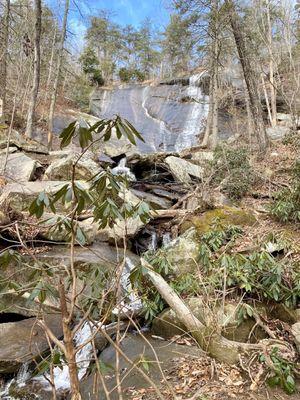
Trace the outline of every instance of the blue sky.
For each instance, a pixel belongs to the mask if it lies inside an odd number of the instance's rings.
[[[168,21],[170,9],[168,9],[168,4],[170,4],[170,0],[71,0],[68,28],[69,30],[69,39],[75,51],[79,51],[82,46],[85,32],[88,25],[89,16],[97,15],[98,10],[104,9],[113,12],[113,20],[121,25],[125,25],[130,24],[136,27],[147,17],[150,17],[154,24],[158,29],[166,25]],[[64,4],[64,0],[44,0],[62,20]]]

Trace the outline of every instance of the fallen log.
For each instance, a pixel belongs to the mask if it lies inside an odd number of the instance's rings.
[[[154,271],[152,267],[145,259],[141,258],[141,265],[144,267],[145,275],[148,276],[152,283],[165,301],[175,313],[180,321],[187,329],[197,342],[201,348],[218,361],[230,364],[235,364],[240,362],[240,355],[246,355],[253,351],[258,351],[265,352],[267,347],[272,346],[283,347],[291,353],[292,351],[288,344],[278,340],[270,339],[266,339],[256,344],[235,342],[227,339],[222,336],[220,327],[210,324],[204,325],[191,311],[182,300],[170,286],[161,275]]]

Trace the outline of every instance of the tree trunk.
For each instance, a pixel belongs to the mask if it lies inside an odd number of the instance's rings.
[[[216,147],[218,139],[218,74],[219,52],[219,18],[218,20],[219,12],[219,7],[218,0],[214,0],[212,4],[211,18],[210,25],[210,34],[212,38],[211,47],[211,59],[210,78],[209,95],[210,99],[209,104],[209,110],[204,138],[201,144],[201,147],[207,147],[209,144],[212,149]]]
[[[1,26],[0,45],[0,123],[3,119],[5,122],[6,108],[6,100],[7,78],[7,66],[8,44],[9,30],[10,8],[10,0],[6,0],[5,10],[2,17],[0,22]]]
[[[76,350],[73,341],[73,333],[70,327],[69,316],[69,312],[67,308],[65,293],[65,287],[62,281],[59,284],[59,293],[61,310],[62,320],[62,324],[64,337],[65,351],[65,355],[69,371],[70,382],[71,400],[81,400],[80,390],[80,386],[78,376],[76,360]]]
[[[65,0],[65,8],[61,36],[58,53],[58,60],[56,74],[53,86],[49,113],[48,130],[48,147],[50,151],[52,149],[53,133],[53,121],[54,115],[57,96],[58,86],[61,73],[62,62],[63,58],[64,44],[66,36],[67,21],[68,15],[69,10],[70,0]]]
[[[31,92],[31,96],[29,104],[26,129],[25,133],[28,137],[32,138],[33,132],[33,125],[36,106],[39,88],[40,80],[40,49],[41,27],[41,15],[42,11],[41,4],[41,0],[34,0],[35,23],[34,44],[34,63],[33,80],[33,84]]]
[[[231,0],[224,0],[227,6],[229,18],[235,41],[246,84],[248,93],[251,112],[253,120],[253,124],[259,152],[264,154],[268,145],[268,139],[266,133],[258,88],[258,84],[259,80],[255,71],[245,38],[246,36],[239,16],[236,10],[234,2]]]
[[[273,48],[272,28],[270,10],[270,1],[268,1],[267,4],[267,22],[268,36],[267,40],[268,40],[269,63],[269,70],[270,90],[271,114],[272,118],[271,120],[271,124],[273,127],[277,125],[277,115],[276,92],[275,82],[274,71],[274,64],[273,51],[272,46]]]

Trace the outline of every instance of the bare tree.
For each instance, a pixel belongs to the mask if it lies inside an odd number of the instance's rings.
[[[50,107],[49,113],[48,128],[48,148],[50,149],[52,148],[53,134],[53,121],[54,115],[57,96],[58,86],[61,73],[62,61],[63,60],[64,44],[66,36],[67,21],[68,15],[69,10],[70,0],[65,0],[65,8],[63,22],[61,37],[59,47],[58,54],[57,69],[52,91]]]
[[[225,4],[227,8],[229,20],[232,29],[239,58],[241,64],[246,85],[249,97],[249,103],[253,121],[254,132],[258,146],[259,153],[263,153],[266,151],[268,144],[268,140],[264,123],[262,107],[261,105],[258,87],[258,80],[256,72],[253,66],[253,61],[249,51],[248,43],[246,43],[246,37],[245,32],[236,8],[235,3],[231,0],[225,0]]]
[[[1,31],[0,38],[1,43],[0,44],[0,120],[5,119],[6,107],[6,100],[7,78],[7,66],[8,44],[9,30],[10,8],[10,0],[6,0],[4,8],[3,16],[0,20]]]
[[[219,109],[218,100],[218,79],[219,57],[219,47],[220,49],[219,40],[219,0],[212,0],[212,7],[210,19],[209,33],[211,37],[210,52],[210,80],[209,95],[210,99],[209,104],[209,112],[207,120],[206,128],[204,137],[201,145],[204,147],[208,146],[210,140],[210,146],[215,149],[218,139],[218,107]]]
[[[34,60],[33,83],[31,93],[27,118],[26,133],[25,131],[26,136],[31,138],[33,134],[33,122],[36,106],[39,88],[40,80],[40,62],[41,64],[40,55],[40,50],[41,28],[41,17],[42,13],[41,0],[34,0],[35,27],[34,34]]]

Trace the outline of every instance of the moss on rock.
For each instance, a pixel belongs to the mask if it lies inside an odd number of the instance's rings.
[[[199,235],[201,235],[211,230],[216,220],[218,220],[218,223],[224,228],[230,225],[243,226],[247,226],[255,224],[256,220],[255,216],[250,211],[242,209],[231,207],[225,206],[223,207],[210,210],[200,215],[193,215],[187,218],[182,224],[180,230],[181,234],[185,232],[192,227],[194,227]]]

